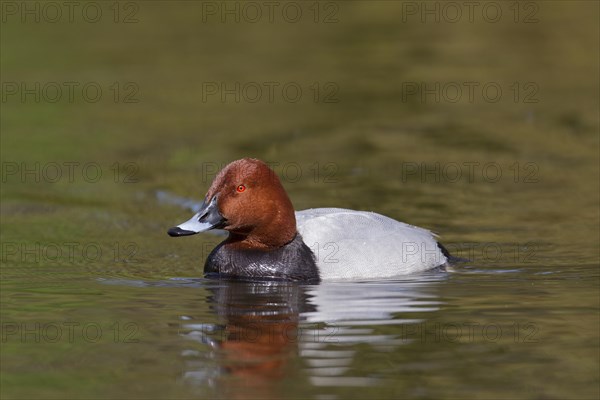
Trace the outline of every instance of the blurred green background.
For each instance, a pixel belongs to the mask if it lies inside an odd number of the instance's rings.
[[[549,394],[597,397],[598,348],[599,138],[599,3],[590,1],[482,2],[469,17],[467,6],[459,2],[460,18],[445,2],[358,1],[338,2],[297,1],[285,15],[282,1],[270,15],[265,2],[256,3],[261,15],[254,23],[254,11],[244,2],[164,1],[80,2],[71,15],[62,3],[56,3],[62,16],[54,23],[55,11],[44,2],[2,2],[1,49],[1,118],[2,321],[62,320],[63,294],[87,311],[100,309],[99,299],[83,295],[97,290],[93,279],[115,276],[155,280],[178,276],[201,276],[204,255],[219,240],[209,236],[190,241],[169,240],[165,230],[189,217],[189,212],[157,201],[157,190],[201,200],[216,170],[234,159],[254,156],[273,163],[297,209],[333,206],[375,211],[441,233],[441,241],[456,250],[464,243],[500,243],[507,256],[481,268],[503,268],[513,251],[533,242],[537,267],[546,272],[556,268],[587,283],[584,288],[558,284],[552,295],[564,306],[585,303],[586,337],[572,337],[568,366],[588,356],[582,385],[555,384]],[[79,377],[80,386],[71,386],[74,371],[58,373],[53,383],[30,374],[39,354],[20,344],[3,345],[3,394],[20,397],[45,394],[83,396],[96,390],[98,382]],[[93,242],[105,254],[93,263],[78,250]],[[61,370],[63,349],[49,346],[44,358]],[[38,249],[55,244],[62,250],[53,260]],[[303,91],[296,102],[280,90],[286,85]],[[493,297],[499,303],[515,301],[499,287]],[[69,259],[64,243],[79,243],[74,259]],[[97,318],[109,321],[118,313],[108,307]],[[37,248],[37,256],[22,255],[26,247]],[[237,87],[246,88],[229,95],[221,89]],[[127,290],[115,290],[115,305]],[[31,296],[27,308],[20,300],[26,292]],[[449,167],[461,169],[458,180]],[[268,84],[274,87],[273,97],[267,96]],[[263,93],[254,101],[257,84]],[[555,310],[555,302],[540,307]],[[73,165],[73,180],[66,163]],[[550,351],[562,352],[557,343]]]

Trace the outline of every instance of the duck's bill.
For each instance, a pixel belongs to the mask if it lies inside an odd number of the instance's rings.
[[[185,236],[192,235],[209,230],[214,228],[212,224],[204,222],[204,223],[199,221],[201,214],[195,214],[191,219],[175,227],[170,228],[168,231],[169,236],[175,237],[180,236]]]
[[[213,229],[223,228],[226,221],[220,214],[218,210],[216,195],[210,203],[206,204],[206,202],[203,203],[200,211],[189,220],[179,225],[168,230],[168,235],[173,237],[194,235],[195,234]]]

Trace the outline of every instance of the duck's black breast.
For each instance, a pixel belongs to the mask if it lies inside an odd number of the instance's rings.
[[[211,275],[216,274],[230,278],[239,279],[261,279],[295,281],[311,283],[318,283],[320,278],[314,255],[310,249],[303,241],[301,235],[297,234],[293,241],[280,248],[268,251],[248,249],[236,249],[229,246],[224,242],[220,244],[211,252],[206,261],[204,269],[205,274]]]

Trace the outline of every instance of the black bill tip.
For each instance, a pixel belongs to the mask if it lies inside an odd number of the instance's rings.
[[[185,230],[178,227],[173,227],[168,230],[168,235],[172,237],[187,236],[196,234],[197,232]]]

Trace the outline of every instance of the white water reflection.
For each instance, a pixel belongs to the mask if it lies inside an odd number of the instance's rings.
[[[423,318],[411,318],[413,314],[437,311],[440,303],[431,287],[433,282],[440,280],[445,276],[437,273],[391,282],[333,283],[311,287],[307,292],[310,303],[315,305],[315,310],[303,313],[303,318],[306,322],[324,324],[319,337],[306,335],[299,341],[300,354],[308,366],[308,373],[311,384],[315,386],[368,386],[377,384],[377,379],[348,375],[355,358],[359,344],[368,344],[373,351],[388,351],[409,341],[402,332],[402,325],[422,323]],[[391,334],[380,334],[377,328],[386,325],[401,325]]]

